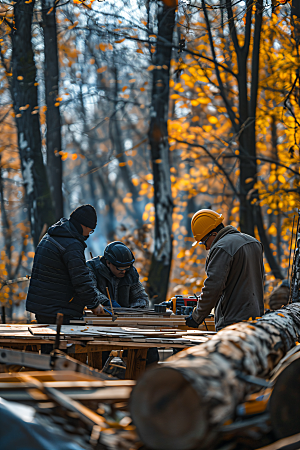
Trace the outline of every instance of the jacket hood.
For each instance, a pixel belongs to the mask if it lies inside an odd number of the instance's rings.
[[[104,256],[100,256],[102,257],[99,257],[99,265],[98,267],[102,275],[106,277],[107,279],[111,279],[115,276],[113,274],[107,266],[105,262],[105,260]]]
[[[214,240],[212,243],[211,248],[222,238],[226,235],[233,234],[241,233],[236,229],[236,228],[230,225],[227,226],[223,228],[223,229],[219,231]]]
[[[48,234],[53,237],[56,236],[70,238],[74,238],[82,242],[85,246],[86,248],[86,245],[84,241],[86,240],[84,236],[78,232],[71,222],[67,219],[65,218],[61,218],[58,222],[51,226],[48,230]]]

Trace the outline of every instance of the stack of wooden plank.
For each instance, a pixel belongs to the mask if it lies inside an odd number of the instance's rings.
[[[158,313],[153,310],[140,309],[136,308],[118,308],[113,310],[117,318],[114,322],[110,314],[106,314],[99,316],[93,315],[91,311],[87,311],[83,320],[88,325],[115,326],[129,326],[141,328],[144,327],[169,327],[174,328],[187,329],[185,321],[186,316],[182,315],[176,315],[169,310],[163,313]],[[208,318],[199,328],[200,330],[215,331],[214,320],[213,318]],[[77,324],[81,322],[75,321],[73,322]],[[105,308],[110,312],[110,308]]]
[[[115,342],[130,344],[144,344],[148,347],[164,347],[162,348],[175,347],[183,348],[199,344],[206,341],[212,332],[204,332],[200,330],[191,330],[187,331],[168,328],[167,329],[159,328],[156,323],[156,327],[149,327],[141,329],[133,327],[101,326],[94,326],[62,325],[60,337],[61,339],[60,348],[66,348],[68,344],[81,341],[105,342],[107,344],[110,342]],[[24,325],[13,324],[9,325],[0,325],[0,346],[7,344],[20,343],[24,344],[43,343],[46,341],[54,341],[56,334],[56,325],[40,325],[34,324]]]
[[[5,421],[10,420],[10,427],[2,427],[0,435],[0,448],[20,448],[20,442],[24,441],[27,447],[48,449],[47,442],[52,449],[58,443],[60,449],[65,448],[76,450],[84,449],[89,450],[97,449],[108,450],[124,450],[128,449],[137,450],[141,445],[127,410],[127,404],[134,382],[127,380],[114,380],[102,381],[86,375],[66,371],[62,372],[48,371],[50,372],[29,372],[10,374],[0,374],[0,417]],[[12,431],[14,422],[18,428],[16,433]],[[18,416],[13,414],[18,414],[18,409],[23,413]]]

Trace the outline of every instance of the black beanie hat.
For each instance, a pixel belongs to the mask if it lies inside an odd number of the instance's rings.
[[[78,223],[83,225],[92,229],[95,229],[97,224],[97,216],[95,208],[91,205],[90,204],[86,204],[78,207],[70,214],[70,218],[76,220]]]

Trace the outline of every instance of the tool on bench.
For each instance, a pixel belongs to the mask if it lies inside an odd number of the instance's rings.
[[[196,305],[198,299],[193,296],[189,296],[177,295],[173,297],[172,297],[170,301],[166,301],[154,306],[164,306],[169,309],[170,309],[177,315],[189,315],[192,311]]]
[[[60,334],[61,326],[63,323],[63,319],[64,315],[61,313],[57,313],[56,322],[57,327],[56,330],[56,335],[54,349],[59,349],[60,338]]]
[[[160,312],[165,312],[158,308],[168,308],[172,310],[177,315],[184,315],[188,316],[188,315],[192,314],[193,310],[197,305],[199,297],[195,294],[193,296],[189,296],[177,295],[172,297],[170,301],[166,301],[154,306],[155,311]],[[204,324],[207,331],[208,327],[204,319]],[[208,318],[214,317],[210,313],[207,317]]]
[[[112,321],[114,322],[117,318],[117,317],[114,313],[114,312],[111,299],[108,287],[106,287],[107,296],[108,296],[110,304],[111,309]]]
[[[111,316],[112,314],[112,312],[102,306],[104,311],[110,314]]]

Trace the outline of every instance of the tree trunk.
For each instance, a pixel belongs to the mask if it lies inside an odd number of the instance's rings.
[[[280,267],[282,250],[281,247],[282,246],[281,241],[281,211],[279,207],[279,202],[280,201],[276,200],[276,228],[277,231],[276,236],[276,242],[277,258],[276,258],[278,266]],[[278,146],[277,128],[277,124],[276,117],[272,115],[271,130],[271,138],[273,154],[273,157],[276,162],[279,162],[278,151],[277,144]],[[278,177],[278,167],[276,164],[276,188],[280,187],[279,186]]]
[[[148,279],[148,290],[150,298],[154,298],[154,302],[157,303],[164,301],[167,294],[172,257],[172,219],[173,205],[171,189],[169,158],[169,149],[167,123],[168,117],[170,63],[172,51],[172,47],[164,44],[166,42],[172,44],[175,21],[175,8],[170,8],[158,2],[158,31],[156,51],[154,55],[153,64],[158,67],[153,72],[151,115],[149,134],[149,138],[151,149],[151,158],[153,167],[154,189],[155,221],[154,248]]]
[[[299,0],[292,0],[292,3],[291,14],[297,17],[297,21],[298,20],[300,19],[300,5]],[[300,27],[299,23],[296,23],[295,26],[294,32],[297,46],[299,46],[300,38]]]
[[[239,139],[240,149],[240,223],[241,231],[254,236],[254,218],[252,201],[255,197],[250,194],[257,179],[256,152],[256,119],[257,97],[259,78],[259,62],[260,44],[262,20],[262,0],[259,0],[256,4],[256,9],[254,14],[255,20],[253,39],[252,59],[251,66],[251,82],[250,97],[248,100],[248,90],[247,67],[250,44],[250,37],[251,30],[252,2],[247,2],[248,10],[245,31],[245,45],[241,48],[237,42],[237,51],[239,74],[238,72],[240,129]]]
[[[12,267],[11,263],[12,253],[11,249],[12,247],[12,234],[11,223],[8,218],[7,213],[5,206],[4,194],[3,175],[2,160],[2,156],[0,153],[0,197],[2,229],[3,236],[4,240],[5,256],[5,266],[7,273],[7,279],[12,279]]]
[[[42,0],[42,13],[44,37],[44,49],[45,61],[44,65],[45,85],[45,96],[47,109],[46,112],[46,119],[47,129],[46,133],[47,157],[47,171],[56,220],[59,220],[63,215],[62,175],[61,144],[61,121],[59,107],[54,105],[58,102],[59,71],[57,41],[56,12],[56,3],[52,0]]]
[[[298,209],[298,217],[296,230],[295,241],[295,245],[293,261],[291,278],[290,297],[289,302],[300,302],[300,209]]]
[[[18,134],[18,143],[21,163],[21,167],[26,193],[26,198],[29,217],[31,225],[31,232],[35,247],[38,244],[41,232],[45,224],[50,226],[54,221],[54,215],[51,196],[41,150],[41,143],[40,126],[38,108],[36,78],[36,70],[31,40],[31,30],[33,10],[35,2],[27,3],[23,0],[14,5],[14,12],[15,28],[11,34],[12,42],[12,73],[11,90]]]
[[[239,176],[240,225],[241,231],[254,236],[255,218],[261,216],[261,211],[257,212],[260,207],[258,204],[254,207],[253,203],[258,200],[257,196],[257,192],[254,188],[257,178],[256,149],[256,115],[259,75],[259,63],[260,45],[262,21],[262,0],[258,0],[255,4],[253,42],[252,48],[251,71],[251,79],[248,79],[247,74],[249,70],[249,56],[252,28],[253,3],[252,0],[246,0],[246,20],[245,27],[244,44],[240,46],[238,39],[232,1],[221,1],[222,7],[227,9],[228,21],[230,36],[235,52],[238,68],[237,78],[239,94],[238,98],[239,102],[239,116],[237,124],[237,118],[233,112],[231,102],[226,92],[225,86],[221,78],[217,60],[208,12],[207,12],[205,0],[201,0],[208,33],[212,56],[215,62],[215,70],[221,95],[233,128],[239,140],[240,178]],[[280,273],[280,267],[274,259],[267,238],[264,227],[260,226],[261,240],[265,242],[266,255],[270,257],[269,263],[276,273]],[[248,94],[249,84],[250,86],[250,99]],[[222,29],[224,24],[222,21]]]
[[[248,376],[266,378],[287,352],[294,347],[300,332],[300,303],[287,306],[278,311],[271,313],[252,323],[241,322],[223,329],[205,343],[188,349],[179,353],[161,367],[145,373],[137,382],[131,396],[131,415],[140,436],[147,448],[169,450],[212,449],[220,436],[220,431],[225,421],[234,420],[238,404],[244,401],[246,396],[258,387],[249,381]]]
[[[110,120],[109,126],[110,132],[110,136],[112,143],[115,148],[118,155],[119,165],[119,169],[124,185],[132,195],[132,215],[138,229],[141,227],[143,222],[142,217],[141,202],[138,202],[138,198],[139,196],[137,188],[133,184],[131,180],[131,173],[127,163],[127,159],[123,142],[125,141],[122,135],[122,128],[119,123],[120,118],[118,112],[118,93],[119,89],[118,80],[118,71],[115,63],[112,71],[114,75],[114,111]]]
[[[272,272],[275,278],[280,279],[284,279],[284,277],[281,271],[280,267],[277,262],[270,247],[270,245],[264,225],[260,205],[256,205],[255,208],[255,220],[260,239],[264,247],[264,251]]]

